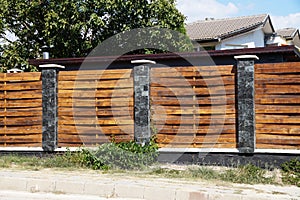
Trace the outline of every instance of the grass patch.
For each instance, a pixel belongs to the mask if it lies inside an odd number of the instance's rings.
[[[157,177],[187,179],[198,180],[208,180],[234,183],[255,184],[278,184],[282,183],[300,186],[300,160],[294,159],[282,165],[282,171],[275,170],[271,171],[265,170],[250,164],[233,168],[220,168],[205,166],[193,166],[175,167],[158,164],[154,166],[158,155],[156,145],[142,146],[138,145],[132,142],[126,143],[112,143],[101,145],[95,150],[82,149],[76,152],[72,152],[68,151],[62,154],[50,155],[46,157],[11,155],[0,156],[0,168],[13,168],[37,170],[45,168],[56,168],[72,170],[85,169],[104,170],[105,173],[114,173],[138,176],[153,176]]]
[[[291,159],[291,160],[282,164],[283,177],[282,179],[284,183],[289,184],[295,185],[299,187],[300,187],[300,159],[299,161],[296,157],[295,159]]]
[[[226,181],[236,183],[255,184],[274,184],[275,176],[267,176],[266,174],[267,170],[262,169],[256,166],[249,164],[248,165],[237,167],[239,168],[226,170],[224,173],[220,174],[220,179]]]
[[[131,141],[129,142],[114,143],[114,142],[101,145],[96,150],[82,149],[76,152],[67,151],[66,153],[59,155],[54,155],[47,157],[42,157],[42,158],[31,156],[20,156],[14,155],[4,156],[0,157],[0,167],[12,167],[17,166],[25,168],[32,168],[36,169],[41,168],[88,168],[96,170],[119,169],[128,169],[128,170],[145,168],[150,165],[156,162],[158,154],[157,150],[158,148],[156,144],[152,141],[148,144],[143,146]]]
[[[76,152],[67,152],[63,154],[40,158],[32,156],[27,156],[9,155],[0,157],[0,167],[5,168],[15,168],[39,170],[45,168],[56,168],[73,170],[80,169],[90,169],[105,170],[104,173],[117,173],[136,176],[146,175],[147,176],[155,176],[167,178],[201,180],[210,180],[214,181],[216,180],[234,183],[257,184],[277,184],[274,180],[275,175],[270,176],[266,176],[267,170],[262,169],[252,165],[241,166],[237,168],[225,168],[222,170],[217,170],[213,169],[208,166],[198,166],[188,167],[185,169],[175,169],[163,167],[160,164],[155,167],[151,167],[149,166],[155,162],[148,158],[142,161],[136,162],[136,160],[131,160],[137,158],[131,154],[127,155],[116,162],[110,164],[104,163],[112,159],[117,159],[116,156],[123,155],[124,152],[121,152],[109,154],[107,150],[116,150],[114,146],[104,146],[104,147],[95,151],[83,150]],[[101,156],[100,152],[105,154]],[[106,159],[105,162],[101,159]],[[128,163],[121,163],[126,161]]]
[[[253,165],[249,165],[241,166],[237,168],[232,168],[226,169],[219,171],[203,166],[188,168],[184,170],[169,169],[163,168],[157,168],[152,170],[149,174],[157,175],[169,178],[178,178],[193,179],[212,180],[216,180],[234,183],[257,184],[275,184],[275,174],[266,176],[267,170],[262,169]]]
[[[43,168],[70,168],[68,169],[86,168],[86,166],[84,162],[83,163],[84,154],[81,153],[83,152],[71,152],[69,151],[65,153],[58,155],[50,155],[46,157],[28,156],[24,155],[20,155],[14,154],[1,156],[0,159],[0,167],[3,168],[15,168],[32,169],[37,170]]]

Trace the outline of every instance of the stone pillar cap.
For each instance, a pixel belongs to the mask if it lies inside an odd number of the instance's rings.
[[[233,57],[237,60],[244,59],[250,59],[259,60],[259,58],[255,55],[240,55],[239,56],[235,56]]]
[[[156,64],[156,62],[151,60],[142,59],[140,60],[132,60],[131,63],[134,64]]]
[[[65,66],[54,64],[42,64],[44,65],[39,65],[40,68],[59,68],[64,69],[65,67]]]

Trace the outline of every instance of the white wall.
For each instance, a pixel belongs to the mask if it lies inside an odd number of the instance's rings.
[[[286,39],[283,38],[283,37],[276,35],[278,36],[274,36],[270,37],[266,43],[267,45],[280,46],[285,45],[289,45],[286,40]]]
[[[246,33],[242,35],[227,39],[223,40],[217,45],[216,46],[216,50],[232,49],[237,48],[248,48],[263,47],[265,46],[264,41],[264,33],[262,29],[258,29],[251,32]]]

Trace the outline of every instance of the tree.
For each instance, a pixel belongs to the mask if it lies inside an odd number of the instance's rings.
[[[26,71],[34,70],[28,65],[27,60],[29,59],[41,57],[42,47],[46,46],[50,47],[50,54],[52,58],[73,57],[82,57],[88,55],[91,50],[104,40],[118,33],[135,28],[154,27],[166,28],[178,31],[185,34],[184,22],[185,18],[175,7],[175,0],[140,0],[138,1],[128,0],[32,0],[1,0],[0,5],[0,30],[8,30],[16,35],[16,41],[5,41],[9,44],[3,46],[2,65],[8,68],[16,67],[23,67]],[[5,39],[5,34],[0,36]],[[7,70],[3,66],[2,71]]]

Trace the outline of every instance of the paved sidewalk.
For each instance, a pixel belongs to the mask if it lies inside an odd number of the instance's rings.
[[[105,174],[95,171],[60,171],[50,170],[32,171],[10,170],[2,169],[0,172],[0,190],[5,191],[14,191],[36,193],[45,193],[67,195],[79,195],[96,196],[105,198],[134,199],[159,200],[241,200],[245,199],[250,200],[300,200],[300,188],[293,186],[254,185],[238,184],[225,183],[221,182],[217,183],[207,182],[183,181],[176,179],[168,179],[152,177],[142,178],[125,175],[109,174]]]
[[[25,200],[23,199],[30,200],[107,200],[107,198],[94,195],[84,195],[64,194],[46,193],[36,192],[38,193],[24,192],[16,191],[0,190],[0,199],[3,200]],[[115,198],[112,200],[135,200],[137,199],[121,198]]]

